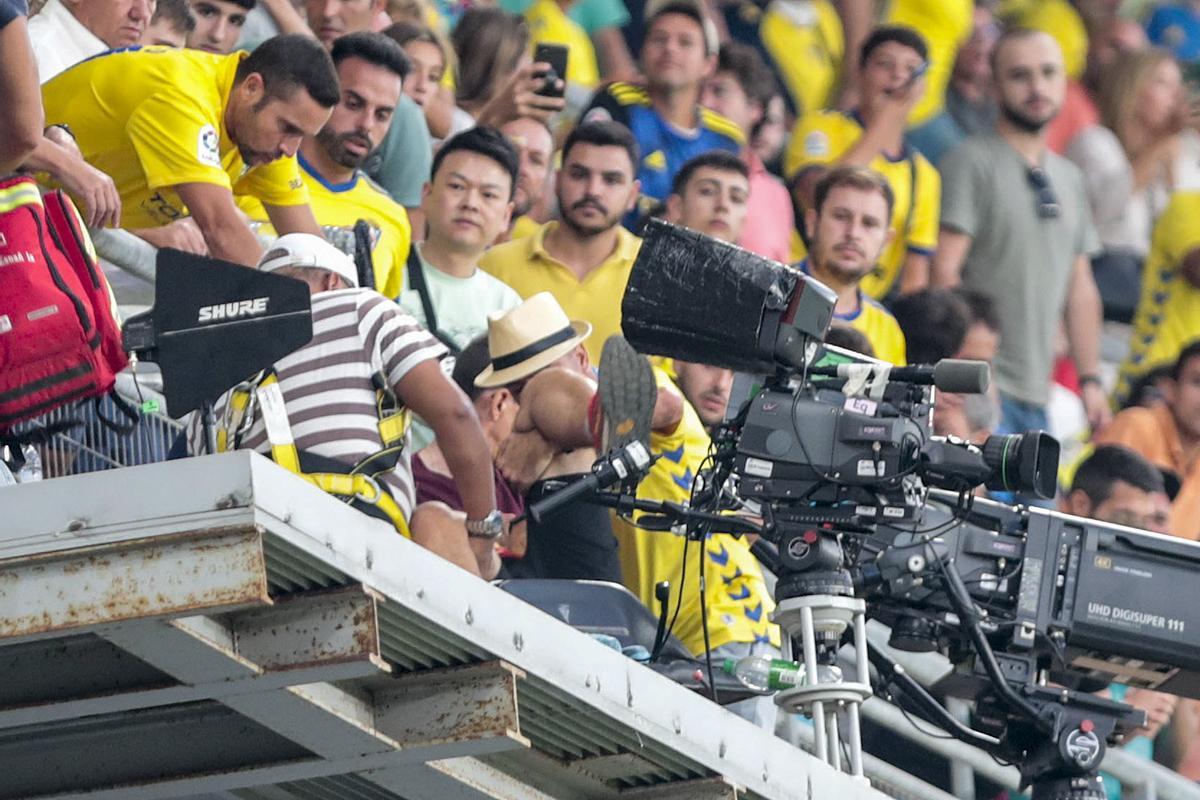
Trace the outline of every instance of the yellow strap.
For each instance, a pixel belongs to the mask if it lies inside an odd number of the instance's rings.
[[[404,537],[411,539],[411,532],[401,509],[387,492],[381,490],[375,482],[366,476],[360,474],[348,475],[333,473],[298,473],[301,477],[328,493],[345,497],[355,497],[375,506],[381,510]]]
[[[402,442],[409,425],[409,413],[407,409],[398,413],[379,419],[378,428],[384,449],[388,449],[394,444]]]
[[[285,406],[275,373],[271,370],[256,388],[255,392],[271,449],[272,457],[277,463],[290,471],[301,474],[300,464]]]
[[[375,506],[391,521],[396,530],[406,538],[412,538],[404,513],[392,497],[380,488],[373,478],[363,474],[307,473],[302,471],[275,373],[271,370],[259,384],[255,391],[271,445],[272,458],[277,464],[298,475],[327,493],[344,497],[353,497]]]
[[[22,181],[14,185],[0,190],[0,213],[4,213],[25,205],[42,205],[41,195],[36,185],[32,182]]]
[[[229,406],[233,413],[228,424],[217,431],[217,452],[225,452],[229,447],[230,430],[236,432],[243,422],[245,413],[251,398],[252,389],[235,388],[230,397]]]

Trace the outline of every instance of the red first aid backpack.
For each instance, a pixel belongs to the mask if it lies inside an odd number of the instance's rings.
[[[126,366],[112,292],[98,264],[86,229],[70,198],[58,191],[42,196],[32,178],[19,177],[0,180],[0,431],[75,400],[101,395],[113,389],[116,373]]]

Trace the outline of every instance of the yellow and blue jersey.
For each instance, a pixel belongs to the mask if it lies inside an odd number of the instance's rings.
[[[908,254],[931,257],[936,247],[939,230],[941,198],[941,175],[924,156],[906,145],[900,154],[877,154],[867,166],[888,180],[894,196],[891,225],[895,235],[891,243],[885,247],[874,270],[864,278],[861,285],[866,294],[878,300],[886,297],[898,281]],[[784,157],[784,171],[789,178],[813,167],[833,167],[863,135],[865,126],[857,112],[815,111],[804,116],[797,121]],[[802,244],[797,237],[794,254],[803,255]]]
[[[858,309],[849,313],[834,313],[834,322],[848,326],[862,333],[870,343],[874,352],[872,357],[897,365],[906,365],[906,339],[895,317],[881,305],[858,289]],[[806,275],[810,274],[808,262],[806,258],[796,266]]]
[[[845,46],[843,26],[835,5],[831,0],[806,0],[794,2],[761,4],[748,1],[722,5],[725,23],[733,40],[754,44],[785,90],[783,97],[790,111],[798,115],[811,110],[826,108],[832,105],[839,82]]]
[[[313,214],[327,240],[353,258],[355,251],[354,226],[360,220],[367,222],[375,280],[375,289],[391,299],[397,298],[404,287],[405,268],[411,241],[411,225],[405,208],[393,200],[385,190],[359,170],[345,183],[331,183],[318,173],[299,153],[297,159],[304,185],[308,191]],[[261,237],[269,239],[277,236],[262,204],[253,197],[238,197],[237,206],[250,218],[252,229]]]
[[[653,587],[663,580],[671,582],[670,614],[674,615],[682,581],[681,605],[673,632],[694,655],[704,653],[699,576],[702,546],[706,580],[703,601],[708,609],[709,642],[712,649],[731,642],[747,643],[766,642],[779,646],[779,629],[768,619],[775,605],[766,586],[761,567],[745,539],[726,534],[710,534],[702,544],[671,533],[645,531],[614,514],[613,529],[618,541],[624,583],[652,610],[657,610]],[[696,411],[685,400],[683,418],[672,432],[652,432],[651,451],[660,457],[638,487],[638,498],[688,503],[697,472],[708,455],[710,439]],[[656,384],[678,394],[678,390],[661,361],[653,367]],[[688,563],[684,566],[685,549]]]
[[[60,73],[41,88],[46,124],[67,124],[77,140],[85,161],[111,177],[122,202],[121,228],[148,228],[166,225],[190,214],[174,187],[187,183],[211,184],[227,189],[235,196],[250,196],[273,206],[306,205],[310,200],[293,156],[254,166],[246,164],[226,125],[225,114],[244,52],[216,55],[198,50],[135,46],[98,54]]]
[[[610,119],[627,125],[638,144],[640,156],[636,177],[641,183],[639,206],[626,220],[627,227],[669,196],[674,176],[685,162],[698,155],[717,149],[739,154],[745,143],[744,134],[733,122],[707,109],[697,107],[697,127],[691,131],[681,131],[661,117],[652,105],[648,93],[643,87],[616,81],[598,90],[581,119],[587,121]]]
[[[1196,221],[1200,212],[1200,191],[1182,191],[1174,194],[1155,226],[1150,251],[1143,270],[1141,295],[1133,323],[1133,334],[1128,354],[1120,370],[1115,393],[1119,406],[1127,402],[1134,383],[1149,371],[1174,364],[1183,348],[1200,336],[1200,290],[1189,283],[1182,273],[1182,262],[1192,251],[1200,247],[1200,227]]]

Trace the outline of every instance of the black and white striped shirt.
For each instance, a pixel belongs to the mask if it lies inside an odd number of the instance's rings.
[[[447,349],[395,303],[369,289],[341,289],[312,296],[313,340],[277,362],[275,366],[296,448],[339,460],[350,467],[381,449],[372,376],[381,371],[394,388],[412,368],[425,361],[439,359]],[[408,517],[416,503],[408,447],[393,471],[380,477]],[[241,443],[241,447],[269,455],[271,449],[261,415],[257,415]],[[193,419],[188,431],[191,452],[199,452],[199,419]],[[229,395],[224,395],[215,408],[218,427],[225,419]]]

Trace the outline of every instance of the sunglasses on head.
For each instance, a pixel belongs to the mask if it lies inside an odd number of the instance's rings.
[[[1061,208],[1045,171],[1039,167],[1030,167],[1027,171],[1027,179],[1030,186],[1036,191],[1038,217],[1042,219],[1053,219],[1059,217],[1061,213]]]

